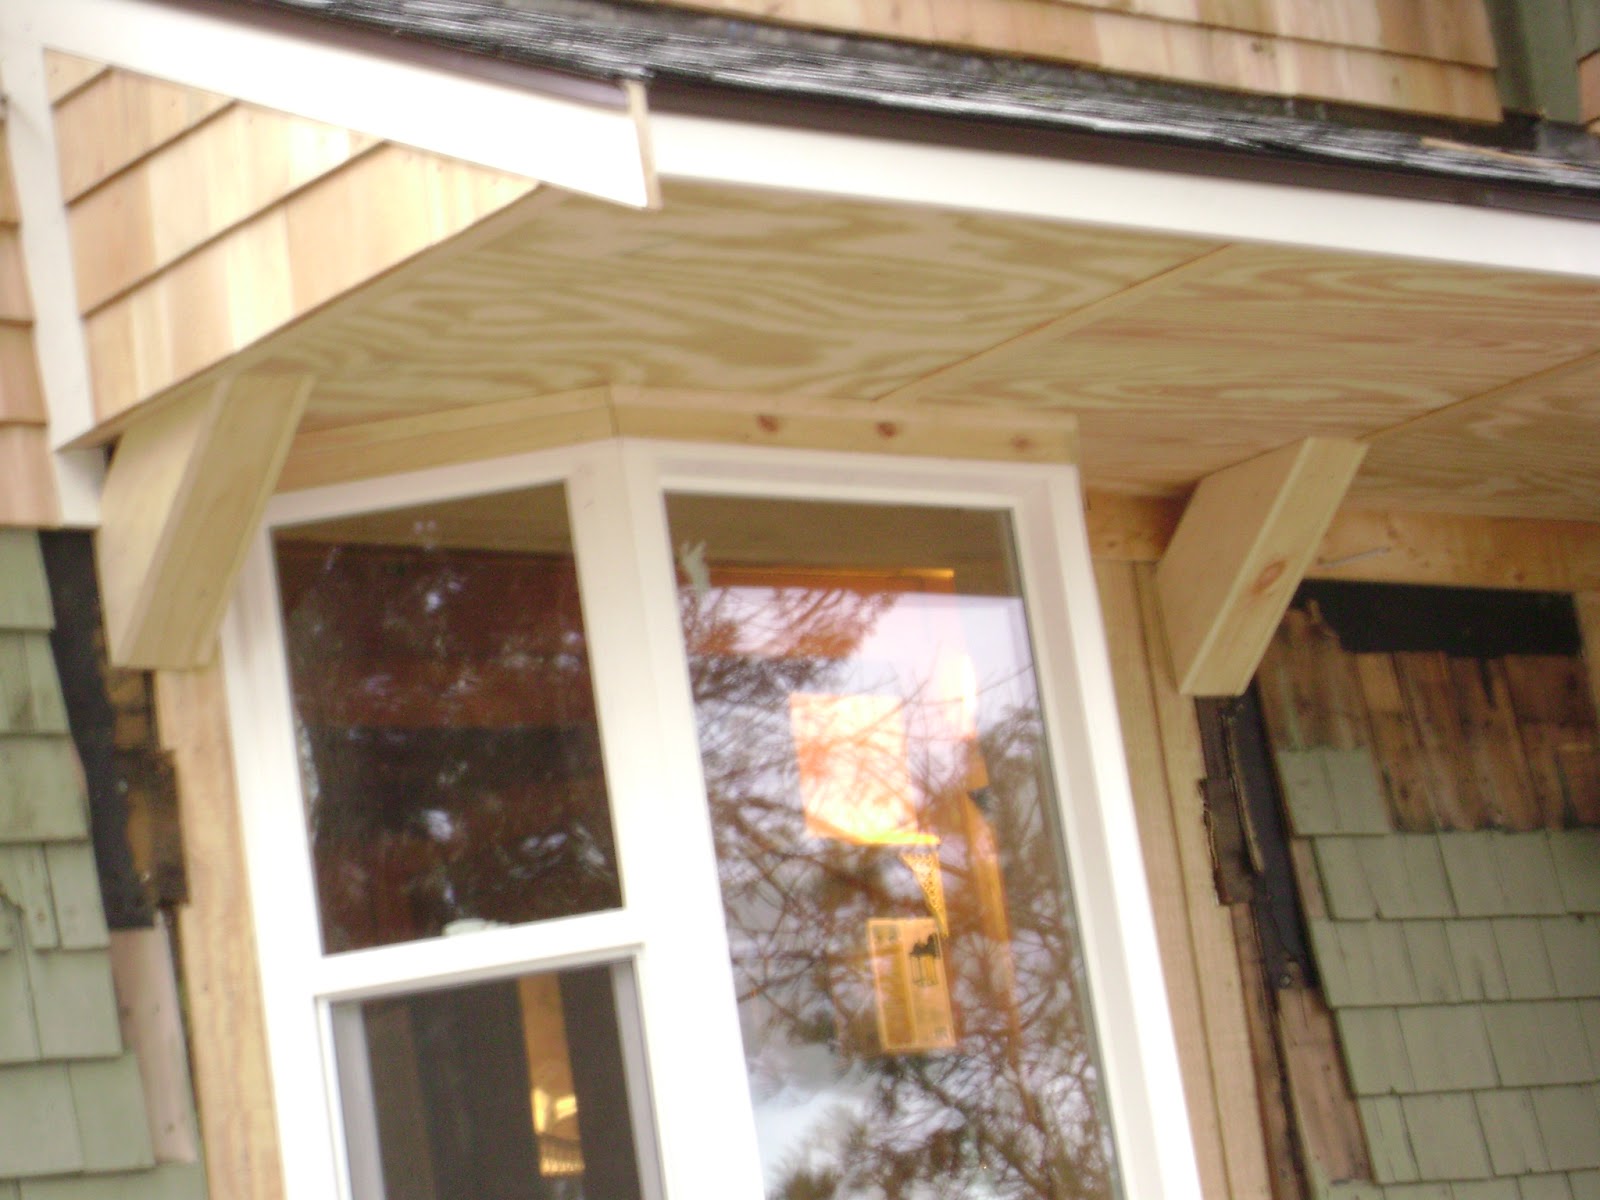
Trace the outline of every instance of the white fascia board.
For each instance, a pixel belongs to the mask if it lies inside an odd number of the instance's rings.
[[[92,426],[94,418],[83,326],[78,310],[66,210],[63,204],[42,54],[38,46],[8,35],[6,12],[0,12],[0,86],[6,98],[5,133],[21,220],[19,238],[32,301],[34,348],[45,401],[51,446],[61,446]],[[105,469],[100,451],[58,451],[51,457],[63,526],[98,525],[100,487]]]
[[[40,45],[575,191],[636,207],[652,205],[656,194],[643,141],[639,91],[626,85],[594,84],[595,102],[518,86],[318,39],[314,32],[302,34],[144,0],[3,0],[0,4],[0,38]]]
[[[662,178],[719,182],[899,203],[927,205],[1239,242],[1274,244],[1600,279],[1600,222],[1445,203],[1213,177],[769,126],[656,112],[649,119],[655,165]]]

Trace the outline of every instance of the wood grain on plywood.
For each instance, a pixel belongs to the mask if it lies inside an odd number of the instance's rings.
[[[375,143],[368,137],[253,106],[236,105],[134,164],[73,204],[69,216],[80,307],[86,312],[338,167]]]
[[[98,76],[62,100],[55,109],[54,121],[63,196],[70,202],[94,186],[228,106],[229,98],[115,69]]]

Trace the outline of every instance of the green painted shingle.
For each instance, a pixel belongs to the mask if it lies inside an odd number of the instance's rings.
[[[36,534],[26,531],[0,529],[0,629],[49,629],[54,625],[43,560]]]
[[[23,1183],[20,1200],[205,1200],[206,1190],[203,1169],[197,1164],[163,1166],[151,1171],[58,1179],[31,1180]]]
[[[68,727],[48,635],[42,632],[21,632],[0,629],[0,733],[66,733]]]
[[[1505,974],[1510,998],[1520,1000],[1555,999],[1558,994],[1540,918],[1498,918],[1491,921]]]
[[[56,1064],[30,1064],[0,1068],[0,1155],[0,1179],[62,1173],[80,1169],[83,1161],[66,1067]]]
[[[1385,1188],[1385,1200],[1453,1200],[1450,1185],[1443,1183],[1416,1183]]]
[[[22,932],[27,944],[37,950],[58,946],[58,935],[45,855],[41,847],[32,845],[0,846],[0,902],[9,903],[22,917]]]
[[[1566,910],[1575,913],[1600,914],[1600,830],[1568,830],[1549,834],[1550,849]]]
[[[40,1056],[32,1009],[32,1000],[24,951],[18,948],[0,951],[0,1063],[34,1061]],[[0,924],[13,924],[17,919],[0,907]]]
[[[1420,1091],[1453,1091],[1495,1087],[1498,1079],[1478,1007],[1470,1006],[1420,1006],[1398,1009],[1398,1019],[1415,1088]]]
[[[1292,832],[1302,837],[1343,832],[1338,826],[1320,750],[1281,750],[1276,755],[1279,781]]]
[[[1596,1077],[1579,1006],[1574,1002],[1522,1002],[1483,1006],[1483,1019],[1501,1084],[1509,1087],[1584,1083]]]
[[[1546,1175],[1525,1175],[1518,1180],[1518,1186],[1523,1200],[1573,1200],[1567,1174],[1548,1174]]]
[[[68,1070],[85,1170],[96,1172],[124,1171],[151,1167],[155,1163],[144,1101],[143,1085],[136,1058],[130,1053],[117,1058],[69,1063]]]
[[[1393,1007],[1336,1009],[1335,1017],[1352,1088],[1358,1095],[1367,1096],[1416,1090],[1397,1013]]]
[[[87,806],[82,777],[70,740],[61,737],[0,736],[0,843],[82,839],[87,837]]]
[[[90,949],[107,947],[109,938],[100,891],[98,871],[92,847],[86,843],[59,843],[45,846],[44,854],[48,870],[56,923],[61,946],[67,949]]]
[[[1456,913],[1436,835],[1399,834],[1387,837],[1358,839],[1359,847],[1379,916],[1388,920],[1453,917]]]
[[[1333,1007],[1364,1007],[1415,1003],[1420,999],[1413,975],[1402,923],[1380,921],[1338,922],[1315,919],[1308,923],[1326,1001]]]
[[[1600,1170],[1585,1170],[1571,1173],[1567,1176],[1574,1200],[1600,1200]]]
[[[1587,999],[1579,1002],[1580,1019],[1584,1027],[1592,1061],[1600,1066],[1600,999]]]
[[[1548,1170],[1549,1164],[1530,1093],[1520,1089],[1498,1089],[1478,1093],[1475,1098],[1493,1169],[1498,1176],[1513,1176]]]
[[[1550,1166],[1555,1169],[1574,1170],[1600,1167],[1600,1102],[1594,1085],[1538,1088],[1532,1090],[1532,1099]]]
[[[27,954],[29,980],[33,996],[41,1056],[48,1059],[73,1059],[117,1056],[122,1050],[116,1002],[112,986],[108,952],[102,950],[62,951]]]
[[[1484,1178],[1492,1174],[1484,1137],[1471,1095],[1459,1093],[1401,1096],[1400,1104],[1420,1178],[1424,1180],[1466,1180]]]
[[[1516,1182],[1511,1179],[1490,1179],[1467,1182],[1459,1182],[1451,1185],[1452,1200],[1520,1200]]]
[[[1559,918],[1546,918],[1542,924],[1542,932],[1553,974],[1556,995],[1563,997],[1600,997],[1600,918],[1571,916]]]
[[[1445,923],[1445,935],[1450,947],[1456,975],[1463,1000],[1503,1000],[1509,998],[1510,990],[1505,970],[1501,961],[1493,927],[1490,921],[1460,919]]]
[[[1341,920],[1366,920],[1377,916],[1377,901],[1368,882],[1367,873],[1361,855],[1362,839],[1347,837],[1320,837],[1313,840],[1313,851],[1329,914],[1333,918]]]
[[[1357,1100],[1358,1112],[1369,1149],[1374,1178],[1382,1184],[1410,1183],[1418,1180],[1418,1172],[1398,1099],[1391,1097],[1373,1097]]]
[[[1425,1003],[1453,1003],[1464,999],[1455,968],[1451,946],[1446,935],[1447,923],[1442,921],[1407,921],[1402,926],[1418,999]]]
[[[1353,834],[1384,835],[1394,832],[1389,816],[1386,792],[1369,750],[1322,748],[1321,754],[1340,831]]]
[[[1462,916],[1522,916],[1559,914],[1565,910],[1548,837],[1543,833],[1505,833],[1489,831],[1448,833],[1437,835],[1456,906]]]

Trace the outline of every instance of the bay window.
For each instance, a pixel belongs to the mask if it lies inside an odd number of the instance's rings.
[[[1072,470],[615,442],[284,495],[273,500],[224,639],[288,1188],[292,1194],[439,1200],[466,1198],[1028,1197],[1043,1200],[1198,1194]]]

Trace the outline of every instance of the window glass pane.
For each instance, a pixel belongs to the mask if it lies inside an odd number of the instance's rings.
[[[641,1193],[618,1027],[613,968],[603,966],[548,973],[339,1006],[334,1016],[354,1190],[364,1200],[635,1200]]]
[[[974,1197],[1085,1198],[1109,1196],[1116,1186],[1074,916],[1068,899],[1023,606],[1012,564],[1008,518],[988,512],[674,496],[668,506],[719,871],[768,1195],[785,1199]]]
[[[488,922],[521,922],[617,907],[620,891],[563,490],[554,486],[279,530],[276,553],[324,948],[329,952],[433,936]]]

